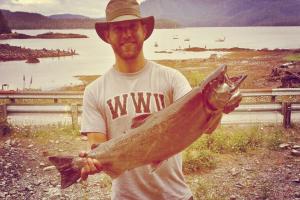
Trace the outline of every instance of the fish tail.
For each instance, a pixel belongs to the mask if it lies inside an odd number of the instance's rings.
[[[77,182],[77,181],[81,176],[81,170],[78,168],[74,167],[73,163],[74,157],[70,156],[52,156],[48,157],[49,161],[55,166],[60,173],[61,177],[61,188],[64,189],[68,187]]]

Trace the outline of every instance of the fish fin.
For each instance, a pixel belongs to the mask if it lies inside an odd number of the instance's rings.
[[[163,163],[165,161],[159,161],[155,162],[154,161],[151,165],[150,163],[151,171],[150,173],[154,173]]]
[[[222,114],[217,114],[217,116],[214,116],[213,119],[210,120],[206,123],[210,125],[208,127],[205,131],[206,134],[211,134],[220,124],[222,118]]]
[[[47,158],[49,159],[49,161],[55,166],[60,173],[61,177],[61,188],[64,189],[68,187],[77,182],[77,181],[81,176],[81,170],[77,168],[74,167],[72,163],[73,163],[74,157],[70,156],[51,156]]]
[[[133,128],[131,129],[136,128],[143,124],[146,120],[151,114],[143,114],[138,116],[137,116],[132,119],[132,120],[131,128]]]
[[[106,170],[102,171],[104,172],[108,175],[113,179],[117,178],[118,177],[123,173],[119,172],[112,172],[108,170],[104,171]]]

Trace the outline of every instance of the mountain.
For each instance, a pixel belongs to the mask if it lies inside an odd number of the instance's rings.
[[[82,15],[66,14],[55,14],[57,15],[52,15],[48,16],[49,18],[54,19],[86,19],[90,18]]]
[[[2,10],[0,9],[7,20],[9,26],[13,29],[76,29],[80,28],[93,29],[96,22],[103,21],[105,18],[98,18],[100,19],[93,18],[89,18],[81,15],[63,14],[56,15],[52,15],[48,17],[37,13],[19,12],[12,12],[8,10]],[[163,19],[157,19],[155,27],[158,28],[172,28],[181,26],[173,20]]]
[[[8,25],[7,21],[1,11],[0,9],[0,34],[5,33],[11,33],[11,30]]]
[[[275,26],[300,25],[300,0],[147,0],[141,3],[141,8],[143,15],[147,16],[152,15],[157,18],[161,18],[173,20],[185,26]]]
[[[77,15],[64,15],[58,16],[51,18],[37,13],[19,12],[12,12],[8,10],[2,10],[3,15],[5,16],[8,22],[9,26],[13,29],[61,29],[90,28],[94,28],[94,26],[95,22],[103,20],[104,19],[99,19],[81,18],[77,16],[77,18],[70,18],[68,17],[75,16]]]

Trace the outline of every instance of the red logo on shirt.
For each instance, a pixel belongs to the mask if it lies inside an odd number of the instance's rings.
[[[142,113],[151,113],[151,102],[155,102],[154,104],[157,112],[165,108],[164,96],[163,94],[147,92],[133,92],[129,94],[124,94],[120,96],[117,96],[107,101],[107,104],[109,108],[111,113],[112,119],[115,119],[121,116],[127,115],[128,113],[128,101],[130,100],[132,103],[137,114]],[[150,100],[153,99],[152,101]]]

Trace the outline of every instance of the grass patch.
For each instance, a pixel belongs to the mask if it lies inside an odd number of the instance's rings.
[[[206,74],[201,71],[186,71],[182,72],[183,74],[187,79],[191,86],[194,87],[199,86],[202,81],[206,78],[207,74]]]
[[[272,150],[276,150],[279,146],[279,144],[287,140],[286,135],[286,130],[280,127],[276,126],[272,127],[248,126],[235,127],[231,126],[227,126],[218,128],[213,134],[209,135],[204,135],[201,137],[183,152],[184,170],[187,173],[202,170],[212,169],[216,167],[216,158],[218,154],[227,154],[246,153],[252,150],[259,148],[264,148]]]
[[[195,199],[204,200],[219,200],[224,199],[219,197],[218,196],[213,189],[215,188],[214,184],[206,180],[201,178],[197,178],[197,179],[193,181],[194,186],[192,187],[196,189],[195,190],[193,193],[193,195]]]
[[[183,170],[184,170],[185,173],[197,172],[208,169],[212,169],[216,167],[216,163],[215,156],[213,152],[209,150],[201,150],[199,151],[195,148],[191,148],[188,150],[183,152],[184,166]]]
[[[201,172],[216,168],[217,163],[217,159],[220,154],[229,154],[246,153],[256,149],[266,148],[265,149],[275,150],[279,148],[279,144],[288,141],[293,141],[293,135],[296,136],[300,129],[296,127],[293,129],[287,130],[279,126],[223,126],[215,130],[217,131],[210,135],[205,134],[203,135],[183,152],[183,169],[185,173]],[[72,125],[57,124],[56,125],[40,126],[41,127],[33,126],[13,127],[16,137],[31,139],[46,147],[49,143],[57,146],[62,149],[71,150],[73,141],[78,140],[81,132],[77,129],[73,129]]]
[[[28,125],[20,126],[16,126],[12,127],[14,136],[17,138],[24,138],[33,139],[37,141],[41,144],[46,144],[53,140],[53,141],[58,140],[62,138],[71,140],[80,135],[79,129],[73,129],[72,125],[61,124],[57,123],[57,124],[50,125],[36,126]]]
[[[300,61],[300,54],[298,53],[299,54],[295,54],[289,55],[283,58],[285,61]]]

